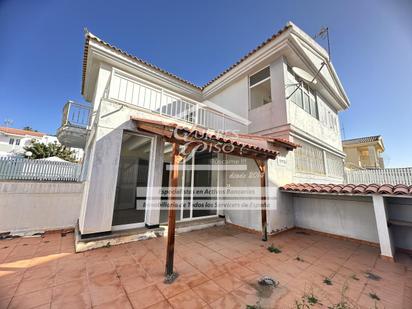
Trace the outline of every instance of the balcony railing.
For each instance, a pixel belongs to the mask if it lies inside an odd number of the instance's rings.
[[[358,184],[373,184],[371,183],[380,184],[390,184],[395,185],[397,184],[412,185],[412,168],[387,168],[383,169],[357,170],[349,170],[345,173],[347,183]]]
[[[245,124],[238,120],[228,116],[218,111],[212,109],[205,105],[198,102],[177,96],[161,88],[155,87],[117,70],[114,70],[105,95],[107,99],[115,100],[133,105],[150,111],[156,113],[179,119],[186,122],[207,128],[211,128],[217,130],[224,130],[236,128]]]
[[[82,128],[86,128],[90,125],[91,115],[91,107],[73,102],[74,101],[69,101],[64,105],[63,112],[62,123],[62,127],[68,125],[74,127]]]

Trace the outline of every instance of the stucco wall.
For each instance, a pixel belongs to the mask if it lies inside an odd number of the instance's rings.
[[[371,197],[325,197],[317,195],[297,195],[293,197],[293,204],[295,215],[295,225],[299,227],[311,229],[322,232],[363,240],[377,243],[379,242],[373,206]]]
[[[281,159],[273,160],[269,160],[267,166],[267,216],[268,232],[273,233],[294,226],[294,221],[293,202],[290,195],[280,193],[279,186],[289,182],[292,176],[292,173],[289,165],[294,163],[287,157],[291,155],[286,153],[281,153]],[[225,171],[224,176],[225,186],[235,188],[241,188],[252,189],[255,193],[253,197],[255,202],[252,207],[245,209],[225,209],[224,213],[228,222],[261,232],[261,220],[260,201],[261,191],[259,173],[256,163],[251,159],[240,158],[232,156],[226,156],[232,162],[237,162],[232,164],[238,166],[244,166],[248,170],[242,171]],[[246,205],[251,201],[244,196],[239,196],[239,199],[244,201]]]
[[[226,158],[229,165],[241,167],[245,167],[247,170],[230,170],[230,168],[224,172],[224,176],[225,186],[233,188],[248,188],[252,189],[259,188],[260,184],[258,176],[257,177],[258,169],[256,163],[251,159],[241,158],[233,156],[227,155]],[[224,213],[228,222],[247,228],[257,230],[261,230],[261,218],[259,209],[250,209],[247,207],[244,209],[231,209],[226,206]],[[224,198],[225,202],[229,199],[234,203],[238,202],[241,203],[243,202],[248,203],[244,196],[239,195],[238,200],[233,196]]]
[[[229,86],[218,93],[208,98],[208,100],[219,106],[220,106],[244,118],[248,118],[248,98],[249,94],[247,77],[245,77],[233,83]]]
[[[79,217],[81,201],[81,196],[83,189],[83,183],[44,182],[0,181],[0,232],[27,232],[27,233],[39,231],[74,227]]]
[[[412,199],[404,198],[386,198],[386,204],[389,220],[400,220],[410,222],[412,222]],[[391,225],[390,230],[391,234],[395,247],[400,248],[412,250],[412,229],[407,226],[399,226]]]
[[[270,75],[271,94],[272,102],[251,110],[249,112],[249,119],[252,123],[249,126],[249,133],[257,133],[272,129],[276,127],[284,125],[288,122],[287,119],[285,101],[285,78],[284,74],[285,66],[285,59],[281,56],[270,65]]]

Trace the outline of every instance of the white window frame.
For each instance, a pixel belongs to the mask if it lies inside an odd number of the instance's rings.
[[[316,119],[319,120],[319,112],[318,95],[316,90],[311,87],[308,83],[304,81],[300,78],[294,73],[289,65],[288,66],[288,71],[299,84],[299,85],[295,87],[299,87],[299,88],[291,98],[291,99],[295,105],[296,105],[302,109],[307,113]],[[312,95],[314,99],[313,101],[316,108],[316,116],[311,113],[312,108],[311,107],[311,99]],[[300,94],[301,98],[302,106],[299,105],[294,98],[297,94]],[[304,98],[305,94],[309,99],[309,103],[308,110],[305,109],[305,102]]]
[[[249,110],[253,110],[258,108],[264,105],[271,103],[272,102],[269,102],[254,108],[252,108],[251,95],[251,90],[257,86],[269,80],[270,83],[271,77],[270,66],[267,66],[254,72],[248,75],[248,80],[249,98]],[[269,69],[269,76],[258,82],[253,85],[250,84],[250,81],[251,77],[266,69]],[[270,87],[271,89],[271,84]],[[272,94],[271,95],[272,97]],[[271,99],[272,101],[272,98]]]
[[[183,193],[181,197],[181,205],[180,221],[184,222],[185,221],[191,221],[218,217],[219,213],[219,196],[217,193],[216,200],[216,204],[217,206],[215,215],[204,216],[198,217],[193,217],[193,206],[194,178],[196,154],[197,153],[192,153],[191,171],[190,175],[191,179],[190,190],[190,213],[189,217],[184,218],[183,216],[184,194],[185,186],[186,164],[186,160],[183,161],[184,166],[181,172],[183,173],[182,178],[182,191]],[[221,170],[219,168],[217,171],[217,186],[219,189],[219,184],[220,174]]]
[[[131,229],[144,227],[147,221],[148,212],[147,205],[149,205],[150,199],[146,191],[146,198],[145,200],[146,206],[145,210],[144,221],[142,222],[133,223],[117,225],[112,225],[111,227],[111,231],[119,231]],[[154,135],[149,134],[140,132],[136,132],[132,131],[124,130],[122,134],[126,133],[131,134],[136,136],[140,136],[150,138],[151,142],[150,151],[150,155],[148,171],[148,182],[151,177],[153,177],[152,172],[153,174],[153,172],[150,165],[153,164],[154,160],[155,160],[154,155]],[[113,210],[114,212],[114,207],[115,205],[113,203]],[[120,153],[119,151],[119,155],[120,157]]]

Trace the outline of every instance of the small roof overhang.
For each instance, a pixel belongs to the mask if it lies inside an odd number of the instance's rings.
[[[306,183],[291,183],[280,187],[280,191],[287,192],[305,194],[312,194],[345,195],[352,195],[365,196],[375,194],[387,196],[408,197],[412,197],[412,186],[403,185],[403,184],[394,185],[386,184],[382,185],[374,184],[328,184]]]
[[[230,132],[222,132],[195,126],[188,126],[159,117],[149,119],[141,116],[132,116],[131,118],[136,124],[138,130],[158,135],[166,139],[167,141],[187,146],[190,145],[201,145],[214,152],[218,152],[260,160],[276,159],[280,149],[278,148],[283,148],[289,151],[295,149],[298,145],[283,139],[247,134],[238,134]]]

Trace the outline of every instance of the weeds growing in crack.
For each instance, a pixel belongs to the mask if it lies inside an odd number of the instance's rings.
[[[323,281],[324,284],[328,285],[332,285],[332,280],[330,278],[326,277],[325,277]]]
[[[276,247],[272,244],[266,249],[269,251],[269,252],[277,254],[282,252],[281,249],[280,249]]]
[[[380,297],[375,293],[369,293],[369,297],[372,299],[379,301],[380,301]]]

